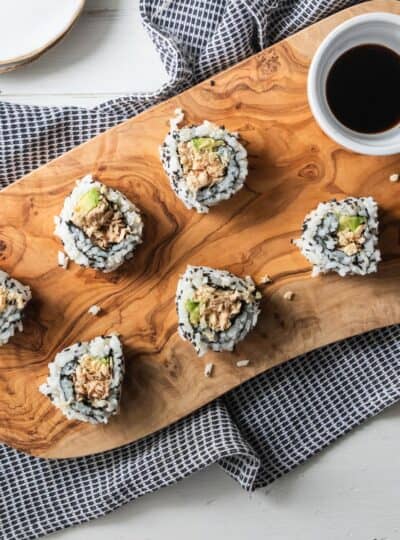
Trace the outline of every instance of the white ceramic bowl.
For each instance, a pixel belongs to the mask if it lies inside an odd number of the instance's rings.
[[[355,17],[336,27],[323,41],[315,54],[311,64],[308,76],[308,98],[311,111],[322,130],[335,141],[348,149],[358,153],[372,155],[392,155],[400,152],[400,125],[386,131],[375,134],[361,134],[346,127],[339,122],[329,108],[326,97],[326,80],[331,67],[338,57],[349,49],[362,44],[377,44],[386,46],[400,54],[400,15],[376,12]]]
[[[85,0],[0,0],[0,73],[13,70],[35,59],[59,41],[69,30],[80,14],[85,4]]]

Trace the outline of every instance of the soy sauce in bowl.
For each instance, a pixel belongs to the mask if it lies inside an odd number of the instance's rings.
[[[326,84],[326,96],[329,107],[336,118],[340,123],[354,131],[364,134],[374,134],[384,132],[400,124],[400,55],[388,47],[376,44],[364,44],[352,48],[343,53],[333,64],[328,74]]]

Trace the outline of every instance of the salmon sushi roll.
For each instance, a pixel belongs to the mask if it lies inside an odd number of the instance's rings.
[[[183,339],[189,341],[194,347],[200,357],[209,351],[232,351],[237,343],[245,338],[248,333],[256,326],[260,310],[260,303],[261,295],[257,290],[251,277],[241,278],[229,272],[202,266],[188,266],[185,272],[178,282],[176,298],[176,305],[179,323],[178,332]]]
[[[6,272],[0,270],[0,347],[6,344],[14,336],[17,331],[23,332],[23,318],[25,308],[31,298],[31,292],[29,287],[24,285],[15,279],[11,278]]]
[[[188,209],[194,209],[200,213],[207,213],[209,209],[224,200],[229,199],[243,187],[248,172],[247,151],[239,141],[237,134],[230,132],[224,128],[206,120],[202,124],[179,128],[176,121],[171,123],[171,129],[160,149],[162,163],[172,188]]]
[[[127,197],[117,190],[107,186],[88,175],[79,181],[70,195],[66,198],[60,215],[55,218],[56,229],[55,233],[62,241],[66,255],[73,261],[82,266],[106,272],[114,271],[126,261],[132,258],[136,248],[142,241],[143,223],[139,210]]]
[[[306,216],[303,224],[301,237],[293,242],[313,266],[312,276],[322,273],[335,272],[341,276],[352,275],[364,275],[376,272],[381,257],[378,245],[378,206],[372,197],[351,197],[341,200],[333,200],[321,203]]]
[[[115,334],[110,336],[99,336],[88,342],[80,342],[68,347],[57,354],[53,362],[49,364],[49,374],[45,383],[40,386],[39,390],[51,400],[55,407],[61,410],[68,419],[95,424],[108,423],[110,417],[118,413],[121,394],[121,389],[124,373],[124,359],[122,345],[119,339]]]

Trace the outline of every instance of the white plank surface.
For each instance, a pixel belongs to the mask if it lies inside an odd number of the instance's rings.
[[[69,104],[91,106],[105,100],[132,92],[156,90],[167,78],[163,65],[140,21],[139,10],[139,0],[87,0],[85,9],[81,17],[66,37],[58,44],[35,62],[12,72],[0,75],[0,98],[8,101],[41,104],[65,105]]]
[[[400,525],[398,505],[400,494],[399,472],[400,428],[399,418],[400,406],[395,406],[368,422],[295,471],[266,488],[249,495],[242,490],[216,466],[195,475],[174,486],[146,496],[102,519],[56,534],[56,540],[158,540],[162,538],[169,540],[242,540],[264,538],[280,540],[396,540],[400,538]]]
[[[398,506],[400,497],[400,403],[378,416],[290,474],[281,479],[268,488],[249,495],[244,492],[216,466],[195,475],[177,485],[147,496],[102,519],[58,533],[51,538],[59,540],[155,540],[205,540],[267,538],[278,540],[400,540],[400,522]],[[33,64],[13,73],[0,75],[0,99],[17,102],[47,104],[70,104],[90,106],[109,98],[135,91],[154,90],[166,80],[166,75],[147,35],[140,25],[138,0],[88,0],[83,16],[68,36],[57,46]]]

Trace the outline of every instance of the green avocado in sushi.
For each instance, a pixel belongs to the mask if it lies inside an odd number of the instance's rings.
[[[342,200],[333,200],[321,203],[307,215],[303,223],[301,238],[294,241],[304,255],[313,265],[312,275],[315,276],[321,273],[336,272],[341,276],[352,275],[365,275],[377,271],[377,266],[381,258],[378,246],[378,206],[372,197],[349,197]]]
[[[362,216],[354,216],[339,214],[339,231],[345,231],[347,230],[351,232],[355,232],[360,226],[365,224],[366,218]]]
[[[49,398],[56,407],[61,410],[68,419],[96,424],[107,423],[112,416],[118,414],[124,370],[124,359],[122,345],[119,338],[115,335],[97,337],[87,342],[79,342],[66,348],[57,354],[53,362],[49,364],[49,374],[45,383],[40,386],[40,391]]]
[[[243,187],[248,172],[247,151],[241,143],[237,133],[230,132],[223,126],[219,126],[206,120],[200,124],[178,128],[178,124],[183,118],[183,112],[178,109],[179,120],[171,121],[171,129],[161,147],[160,152],[162,163],[170,181],[171,186],[177,195],[189,209],[194,209],[200,213],[207,213],[209,209],[224,200],[229,199]]]
[[[75,188],[65,200],[61,213],[55,219],[56,226],[55,233],[63,243],[65,253],[69,259],[83,266],[106,272],[114,271],[125,262],[133,257],[136,247],[142,242],[143,222],[138,208],[122,193],[100,182],[88,174],[76,183]]]
[[[77,214],[86,215],[92,210],[97,207],[99,203],[101,198],[101,194],[100,189],[96,188],[92,188],[81,196],[77,204],[74,209],[74,212]]]
[[[208,351],[232,351],[237,343],[245,338],[249,331],[253,329],[257,322],[260,310],[259,306],[261,295],[256,289],[254,282],[249,277],[241,278],[223,270],[219,270],[203,266],[188,266],[177,287],[176,304],[179,322],[178,330],[181,337],[192,343],[200,357]]]

